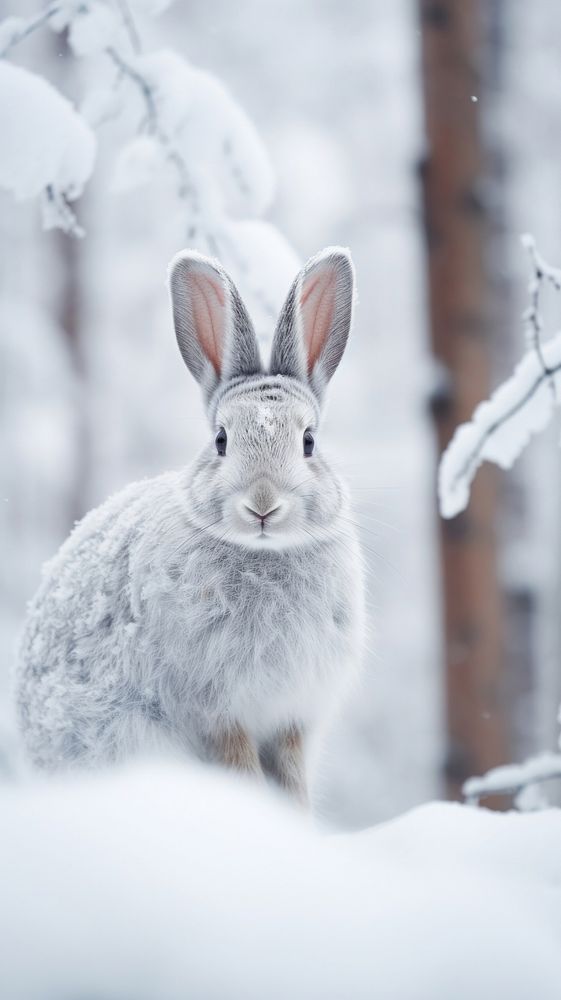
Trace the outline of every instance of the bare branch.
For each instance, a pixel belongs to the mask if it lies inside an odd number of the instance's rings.
[[[545,361],[542,348],[541,337],[543,329],[543,322],[540,311],[540,293],[544,281],[550,282],[557,291],[561,290],[561,270],[551,267],[537,251],[534,238],[531,234],[524,234],[521,238],[522,245],[528,250],[531,262],[532,272],[528,285],[528,289],[530,296],[530,305],[523,315],[527,328],[529,345],[535,350],[541,367],[545,374],[551,374]],[[555,381],[549,380],[554,394],[555,394]]]
[[[115,3],[130,41],[133,53],[137,55],[140,54],[142,47],[139,33],[127,0],[115,0]]]
[[[18,28],[16,28],[4,49],[0,51],[0,58],[5,58],[10,51],[18,44],[41,27],[58,14],[61,10],[61,4],[58,2],[53,2],[43,10],[22,21]]]
[[[145,79],[131,64],[127,62],[117,50],[113,47],[107,47],[104,52],[114,64],[121,75],[130,79],[137,87],[145,103],[147,117],[146,124],[146,130],[155,135],[158,125],[158,117],[156,104],[153,89]]]

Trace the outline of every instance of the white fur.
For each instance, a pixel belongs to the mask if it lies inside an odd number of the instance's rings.
[[[317,731],[359,663],[362,639],[363,601],[361,560],[354,529],[347,517],[347,492],[322,457],[316,402],[310,390],[284,375],[255,375],[223,392],[213,413],[213,436],[219,426],[227,428],[227,456],[217,456],[213,438],[191,467],[131,485],[85,517],[46,568],[42,585],[31,604],[21,643],[17,677],[17,695],[21,726],[28,752],[36,765],[51,769],[76,763],[95,765],[163,745],[210,760],[215,732],[239,724],[260,748],[284,728],[294,725],[307,734]],[[304,457],[301,436],[310,425],[318,439],[313,457]],[[246,507],[277,508],[263,526]]]

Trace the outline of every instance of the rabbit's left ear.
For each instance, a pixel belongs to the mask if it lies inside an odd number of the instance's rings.
[[[309,260],[294,282],[279,318],[273,342],[270,368],[271,374],[283,374],[308,382],[319,398],[338,365],[344,350],[351,326],[354,291],[354,269],[349,252],[343,248],[331,246]]]
[[[174,257],[169,268],[169,279],[175,328],[179,349],[188,368],[200,384],[207,403],[219,383],[235,377],[256,374],[262,370],[256,337],[249,315],[233,282],[218,262],[194,251],[183,250]]]

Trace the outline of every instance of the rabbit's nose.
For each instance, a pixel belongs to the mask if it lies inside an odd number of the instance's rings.
[[[278,504],[274,507],[266,511],[261,512],[248,505],[244,503],[244,507],[246,511],[259,520],[264,523],[266,519],[280,509],[280,504]]]
[[[252,485],[244,501],[245,505],[260,518],[266,517],[280,506],[278,493],[268,481],[264,480],[259,480]]]
[[[246,520],[248,515],[260,521],[262,525],[282,508],[283,504],[276,488],[267,479],[261,479],[254,482],[244,495],[238,498],[238,508]]]

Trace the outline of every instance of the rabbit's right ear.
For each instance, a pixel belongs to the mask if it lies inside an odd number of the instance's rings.
[[[349,252],[342,247],[328,247],[308,261],[295,280],[282,310],[273,339],[270,368],[272,374],[286,375],[308,383],[320,401],[326,386],[338,365],[344,350],[351,326],[354,291],[354,269]]]
[[[239,376],[259,373],[262,369],[255,333],[247,311],[233,282],[218,262],[193,251],[184,250],[178,253],[169,264],[169,280],[176,336],[181,354],[188,368],[200,384],[207,403],[220,382]]]

